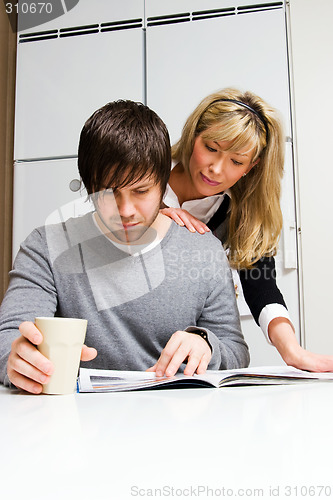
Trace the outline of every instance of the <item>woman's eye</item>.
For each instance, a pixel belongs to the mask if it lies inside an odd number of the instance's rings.
[[[243,164],[243,163],[233,159],[232,162],[237,166],[242,166]]]
[[[213,148],[206,144],[206,147],[209,152],[216,152],[217,150]]]
[[[140,195],[148,193],[149,190],[148,189],[146,190],[136,190],[136,194],[139,194]]]

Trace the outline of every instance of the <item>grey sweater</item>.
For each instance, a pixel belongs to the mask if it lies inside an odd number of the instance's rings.
[[[247,366],[249,361],[248,349],[241,332],[232,278],[226,257],[220,242],[209,233],[204,235],[194,234],[172,222],[171,227],[161,242],[150,250],[131,255],[117,247],[97,229],[91,213],[79,218],[70,219],[65,223],[35,229],[22,245],[10,275],[10,284],[0,309],[0,382],[9,384],[6,369],[12,341],[19,335],[18,327],[21,322],[27,320],[34,321],[36,316],[55,316],[85,318],[89,321],[85,344],[97,349],[98,355],[95,360],[84,363],[85,367],[127,370],[145,370],[156,362],[164,346],[175,331],[197,326],[207,331],[212,353],[209,369],[226,369]]]

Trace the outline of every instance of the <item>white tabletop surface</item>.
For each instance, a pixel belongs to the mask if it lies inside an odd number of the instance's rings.
[[[0,385],[1,452],[0,457],[0,498],[8,500],[24,499],[45,500],[55,499],[124,500],[136,498],[257,498],[322,499],[333,498],[333,417],[333,383],[307,383],[295,386],[251,387],[149,391],[133,393],[98,394],[76,394],[64,396],[35,396],[11,391]]]

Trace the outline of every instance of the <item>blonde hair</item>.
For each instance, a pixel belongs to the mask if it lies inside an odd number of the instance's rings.
[[[234,268],[251,268],[254,263],[264,256],[275,254],[282,227],[282,215],[280,205],[281,180],[283,175],[284,155],[284,136],[278,113],[263,100],[251,92],[242,92],[236,89],[228,88],[210,95],[202,100],[186,121],[180,140],[172,147],[172,158],[181,162],[184,168],[188,170],[196,136],[201,134],[204,139],[218,141],[231,141],[230,151],[237,151],[245,147],[253,152],[252,163],[259,162],[231,188],[231,204],[228,237],[226,245],[229,249],[229,261]],[[229,99],[242,102],[254,109],[256,113],[239,104],[221,99]]]

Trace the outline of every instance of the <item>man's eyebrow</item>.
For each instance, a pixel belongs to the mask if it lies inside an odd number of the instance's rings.
[[[141,186],[146,186],[154,184],[154,181],[150,180],[151,181],[147,181],[136,183]]]
[[[114,191],[116,190],[125,188],[134,189],[145,187],[148,187],[154,184],[154,181],[152,180],[147,180],[143,181],[135,181],[128,184],[117,186],[110,186],[106,188],[102,188],[102,190],[110,190]]]
[[[148,181],[134,183],[131,185],[128,186],[132,189],[137,189],[149,187],[155,184],[154,181],[150,180],[146,180]]]

